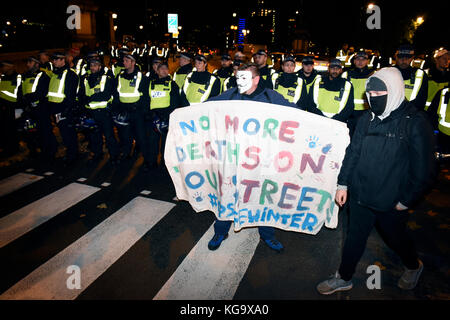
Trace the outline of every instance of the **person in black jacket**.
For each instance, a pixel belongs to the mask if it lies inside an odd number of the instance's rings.
[[[274,90],[265,88],[260,86],[260,76],[257,64],[250,63],[242,65],[236,75],[238,87],[230,89],[218,96],[211,98],[207,101],[233,100],[247,100],[263,102],[282,105],[296,108],[297,106],[287,100],[280,94]],[[226,221],[216,220],[214,226],[215,233],[213,238],[209,241],[208,246],[209,250],[214,250],[218,249],[224,239],[225,240],[228,236],[228,232],[231,226],[232,221]],[[278,252],[283,251],[283,246],[279,241],[275,239],[275,231],[273,227],[261,227],[258,228],[261,239],[272,249]]]
[[[77,135],[73,124],[74,116],[77,107],[76,102],[76,97],[79,79],[76,73],[66,65],[65,58],[65,54],[57,52],[52,55],[53,70],[51,74],[50,79],[47,96],[48,104],[47,104],[50,114],[54,115],[56,123],[60,131],[63,142],[67,149],[66,154],[64,159],[65,165],[69,165],[73,164],[79,154],[78,149],[78,144]],[[55,136],[46,129],[48,144],[53,148],[52,155],[56,152]]]
[[[21,117],[24,119],[36,120],[36,133],[25,134],[25,138],[31,157],[37,156],[37,148],[39,147],[43,155],[47,156],[47,161],[49,157],[48,148],[45,143],[44,137],[50,133],[45,134],[45,130],[52,130],[50,115],[45,105],[45,101],[48,90],[48,87],[50,79],[46,72],[40,69],[40,61],[35,57],[31,56],[27,58],[26,65],[28,70],[22,75],[22,82],[18,92],[18,104],[22,107],[24,111]]]
[[[407,209],[413,205],[425,191],[430,184],[430,178],[433,167],[433,138],[431,126],[425,113],[416,109],[414,104],[405,100],[403,79],[397,68],[391,67],[379,70],[366,81],[366,89],[370,109],[363,114],[359,120],[352,140],[347,149],[338,180],[338,189],[336,193],[336,201],[341,207],[349,198],[349,227],[343,250],[341,264],[338,271],[332,278],[321,283],[316,287],[321,294],[330,294],[337,291],[350,290],[353,284],[351,280],[358,262],[363,254],[367,240],[374,225],[388,246],[399,255],[406,269],[397,285],[403,289],[413,289],[416,285],[423,269],[423,263],[419,260],[413,244],[406,231],[408,216]]]
[[[90,147],[94,155],[90,162],[95,163],[103,158],[103,136],[104,134],[106,143],[110,156],[110,160],[113,165],[119,164],[119,146],[114,134],[114,126],[110,111],[110,106],[113,99],[113,92],[115,88],[114,76],[108,73],[106,73],[99,58],[91,58],[88,62],[90,72],[86,73],[82,78],[80,82],[79,99],[87,116],[92,117],[98,127],[89,131]]]
[[[148,133],[151,152],[158,154],[158,142],[161,137],[161,161],[160,166],[163,166],[164,162],[164,153],[168,130],[170,113],[176,108],[189,105],[187,100],[181,98],[180,90],[176,82],[172,80],[169,74],[169,68],[167,62],[161,62],[156,69],[156,78],[149,80],[149,88],[143,92],[145,97],[144,100],[149,102],[149,115],[146,126]]]

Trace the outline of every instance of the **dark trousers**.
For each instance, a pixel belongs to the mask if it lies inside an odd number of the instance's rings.
[[[214,226],[215,234],[222,235],[226,235],[231,227],[232,221],[226,221],[216,220],[214,224]],[[274,239],[274,236],[275,230],[273,227],[269,227],[259,226],[258,229],[260,236],[263,240],[270,240]]]
[[[100,156],[103,152],[103,134],[105,137],[105,141],[111,158],[116,158],[119,154],[119,148],[118,143],[115,137],[114,132],[113,121],[109,111],[105,109],[97,109],[93,110],[89,110],[89,113],[95,121],[98,127],[99,128],[89,133],[91,150],[95,156]]]
[[[58,122],[57,125],[60,131],[64,146],[66,147],[66,159],[69,161],[74,160],[78,155],[78,144],[77,135],[76,131],[74,127],[72,118],[68,117],[67,118]]]
[[[4,150],[5,155],[9,156],[14,154],[19,151],[19,142],[17,129],[16,125],[15,114],[15,109],[16,103],[10,102],[0,98],[0,148]]]
[[[121,148],[124,155],[129,155],[132,149],[133,137],[136,142],[136,146],[142,152],[144,157],[144,161],[148,163],[156,163],[156,151],[152,148],[150,148],[148,139],[147,137],[148,131],[146,127],[145,115],[144,112],[138,109],[128,107],[129,114],[130,118],[129,125],[125,126],[118,126],[119,135]],[[127,108],[126,105],[122,107]]]
[[[347,281],[351,279],[355,271],[357,265],[365,250],[367,240],[374,226],[384,241],[392,250],[398,254],[405,266],[409,269],[417,269],[419,265],[416,251],[414,245],[407,232],[407,228],[408,214],[407,210],[401,211],[393,210],[386,212],[378,212],[360,205],[350,196],[349,203],[349,223],[346,240],[344,245],[339,273],[343,279]]]

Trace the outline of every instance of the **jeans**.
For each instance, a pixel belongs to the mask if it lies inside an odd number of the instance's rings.
[[[214,226],[215,234],[222,235],[226,235],[231,227],[232,221],[226,221],[216,220],[214,224]],[[260,236],[263,240],[271,240],[275,238],[274,233],[275,229],[273,227],[269,227],[259,226],[258,229]]]

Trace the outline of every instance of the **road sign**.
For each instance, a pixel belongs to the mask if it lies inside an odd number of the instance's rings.
[[[178,31],[178,14],[170,14],[169,12],[168,17],[168,32],[171,33],[177,33]]]

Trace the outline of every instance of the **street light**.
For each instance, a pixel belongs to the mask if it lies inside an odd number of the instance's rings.
[[[416,22],[419,26],[420,25],[424,22],[423,16],[422,18],[421,16],[417,18]]]
[[[371,2],[368,6],[368,9],[372,10],[374,8],[374,4],[372,3]]]
[[[140,25],[139,28],[141,30],[144,28],[143,25]]]
[[[113,28],[115,32],[117,30],[118,26],[115,26]]]
[[[118,15],[115,13],[113,13],[112,16],[113,19],[117,19]]]

